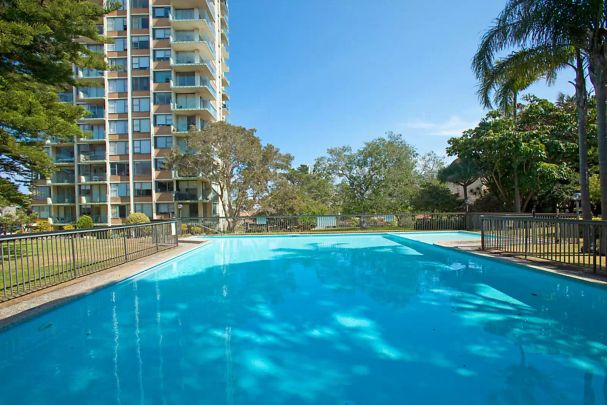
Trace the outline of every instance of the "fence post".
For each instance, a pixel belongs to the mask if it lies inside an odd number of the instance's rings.
[[[529,236],[529,226],[530,222],[527,220],[525,220],[524,235],[524,256],[526,259],[528,254]]]
[[[71,244],[72,264],[73,275],[74,279],[77,275],[76,274],[76,258],[75,239],[75,234],[71,234]]]
[[[128,261],[128,257],[127,240],[127,232],[128,228],[124,228],[126,229],[123,229],[123,237],[124,255],[125,263],[129,262]]]
[[[485,251],[485,219],[481,217],[481,250],[484,251]]]

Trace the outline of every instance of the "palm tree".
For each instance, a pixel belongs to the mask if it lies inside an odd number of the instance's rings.
[[[559,35],[551,24],[558,23],[563,24],[562,16],[557,12],[559,7],[564,7],[563,0],[510,0],[494,24],[486,33],[473,60],[473,68],[480,81],[479,94],[482,103],[487,107],[491,107],[491,93],[494,93],[494,98],[498,103],[506,95],[514,90],[522,90],[541,78],[551,83],[562,68],[571,67],[577,73],[574,82],[578,127],[579,149],[579,171],[583,219],[592,219],[588,178],[587,120],[586,59],[586,51],[582,46],[581,33],[577,23],[562,29]],[[513,47],[517,50],[503,59],[497,61],[497,54]],[[568,13],[573,15],[576,11],[575,7],[567,7]],[[607,159],[607,142],[603,153]],[[607,194],[607,183],[604,190]],[[550,13],[556,14],[550,18]],[[601,200],[607,202],[607,197]],[[602,211],[607,214],[607,208]]]

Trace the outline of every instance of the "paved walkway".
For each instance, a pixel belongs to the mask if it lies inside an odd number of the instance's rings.
[[[12,323],[35,315],[40,312],[61,304],[67,301],[128,278],[161,263],[199,247],[207,242],[202,240],[180,240],[179,246],[129,263],[94,273],[54,286],[36,291],[5,302],[0,303],[0,329]]]

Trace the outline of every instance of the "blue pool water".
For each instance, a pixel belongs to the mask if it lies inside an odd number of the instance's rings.
[[[607,400],[607,288],[434,246],[411,239],[415,235],[377,234],[361,235],[214,238],[211,243],[127,281],[102,290],[0,332],[0,403],[123,404],[227,403],[430,404],[604,404]],[[442,240],[458,236],[442,234]]]

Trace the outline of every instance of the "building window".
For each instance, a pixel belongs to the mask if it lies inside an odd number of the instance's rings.
[[[157,203],[156,208],[158,209],[156,210],[158,214],[170,214],[174,213],[174,204],[172,203]]]
[[[157,40],[168,39],[170,38],[171,31],[170,28],[157,28],[153,29],[153,38]]]
[[[109,113],[126,113],[128,109],[127,104],[128,99],[112,99],[108,100],[108,109]]]
[[[43,199],[50,198],[51,196],[51,192],[50,187],[46,186],[38,186],[33,189],[33,198],[36,199]]]
[[[170,105],[171,101],[171,93],[169,92],[155,92],[154,95],[154,104],[157,105]]]
[[[32,208],[33,212],[35,212],[40,219],[46,219],[50,218],[50,206],[33,206]]]
[[[133,131],[136,132],[141,132],[143,133],[150,132],[150,119],[144,118],[146,119],[133,119]]]
[[[116,218],[126,218],[128,210],[127,209],[127,205],[113,205],[111,206],[111,210],[112,218],[118,219]]]
[[[166,159],[164,158],[155,158],[154,163],[154,169],[157,171],[165,170],[169,169],[166,167]]]
[[[135,212],[139,212],[144,214],[150,218],[152,218],[153,214],[153,208],[152,204],[135,204],[134,207]]]
[[[108,92],[126,92],[127,90],[127,80],[125,79],[109,79],[108,82]]]
[[[133,109],[134,112],[149,112],[150,110],[150,99],[149,97],[145,97],[143,98],[134,98],[132,99]]]
[[[134,196],[137,197],[142,197],[151,196],[152,194],[152,183],[150,182],[146,182],[144,183],[134,183]]]
[[[97,53],[104,53],[104,46],[101,44],[87,44],[86,47],[89,51]]]
[[[119,5],[118,10],[125,10],[125,0],[113,0],[112,5]]]
[[[134,30],[148,29],[149,27],[149,20],[148,16],[137,15],[133,15],[132,17],[131,15],[131,28]]]
[[[122,52],[126,50],[127,40],[126,38],[112,38],[114,42],[108,44],[108,51],[121,52]]]
[[[160,149],[168,149],[172,148],[173,144],[173,138],[170,136],[156,136],[155,139],[155,148]]]
[[[134,153],[138,153],[141,154],[150,153],[151,151],[151,141],[149,140],[133,140],[133,149]]]
[[[133,56],[132,59],[132,69],[141,70],[148,70],[150,66],[150,60],[149,56]]]
[[[109,134],[127,134],[128,132],[128,122],[125,120],[110,120],[109,123]]]
[[[154,61],[163,61],[170,60],[171,54],[171,50],[169,49],[157,49],[159,50],[154,50],[153,57],[154,57]]]
[[[108,63],[112,71],[121,72],[126,72],[127,70],[127,59],[125,58],[108,58]]]
[[[155,114],[154,117],[154,125],[157,126],[171,126],[172,124],[172,115],[168,114]]]
[[[129,153],[128,148],[128,142],[126,141],[112,141],[109,143],[110,149],[110,155],[126,155]]]
[[[129,195],[129,183],[114,183],[112,184],[111,185],[111,196],[114,197],[128,197]]]
[[[151,162],[149,161],[134,161],[133,164],[134,176],[151,176]]]
[[[153,17],[156,18],[168,18],[170,14],[170,7],[153,7]]]
[[[149,1],[147,0],[131,0],[131,8],[148,8],[149,6]]]
[[[150,89],[150,82],[149,77],[133,77],[132,79],[132,83],[133,91],[145,91]]]
[[[111,162],[110,165],[110,174],[113,176],[129,176],[129,164],[126,162]]]
[[[126,19],[127,18],[121,17],[108,17],[107,20],[107,30],[116,32],[125,31],[127,30]]]
[[[149,49],[149,36],[145,35],[146,36],[132,36],[132,48],[135,49]]]
[[[154,71],[154,83],[169,83],[171,79],[171,73],[170,69],[165,71]]]

